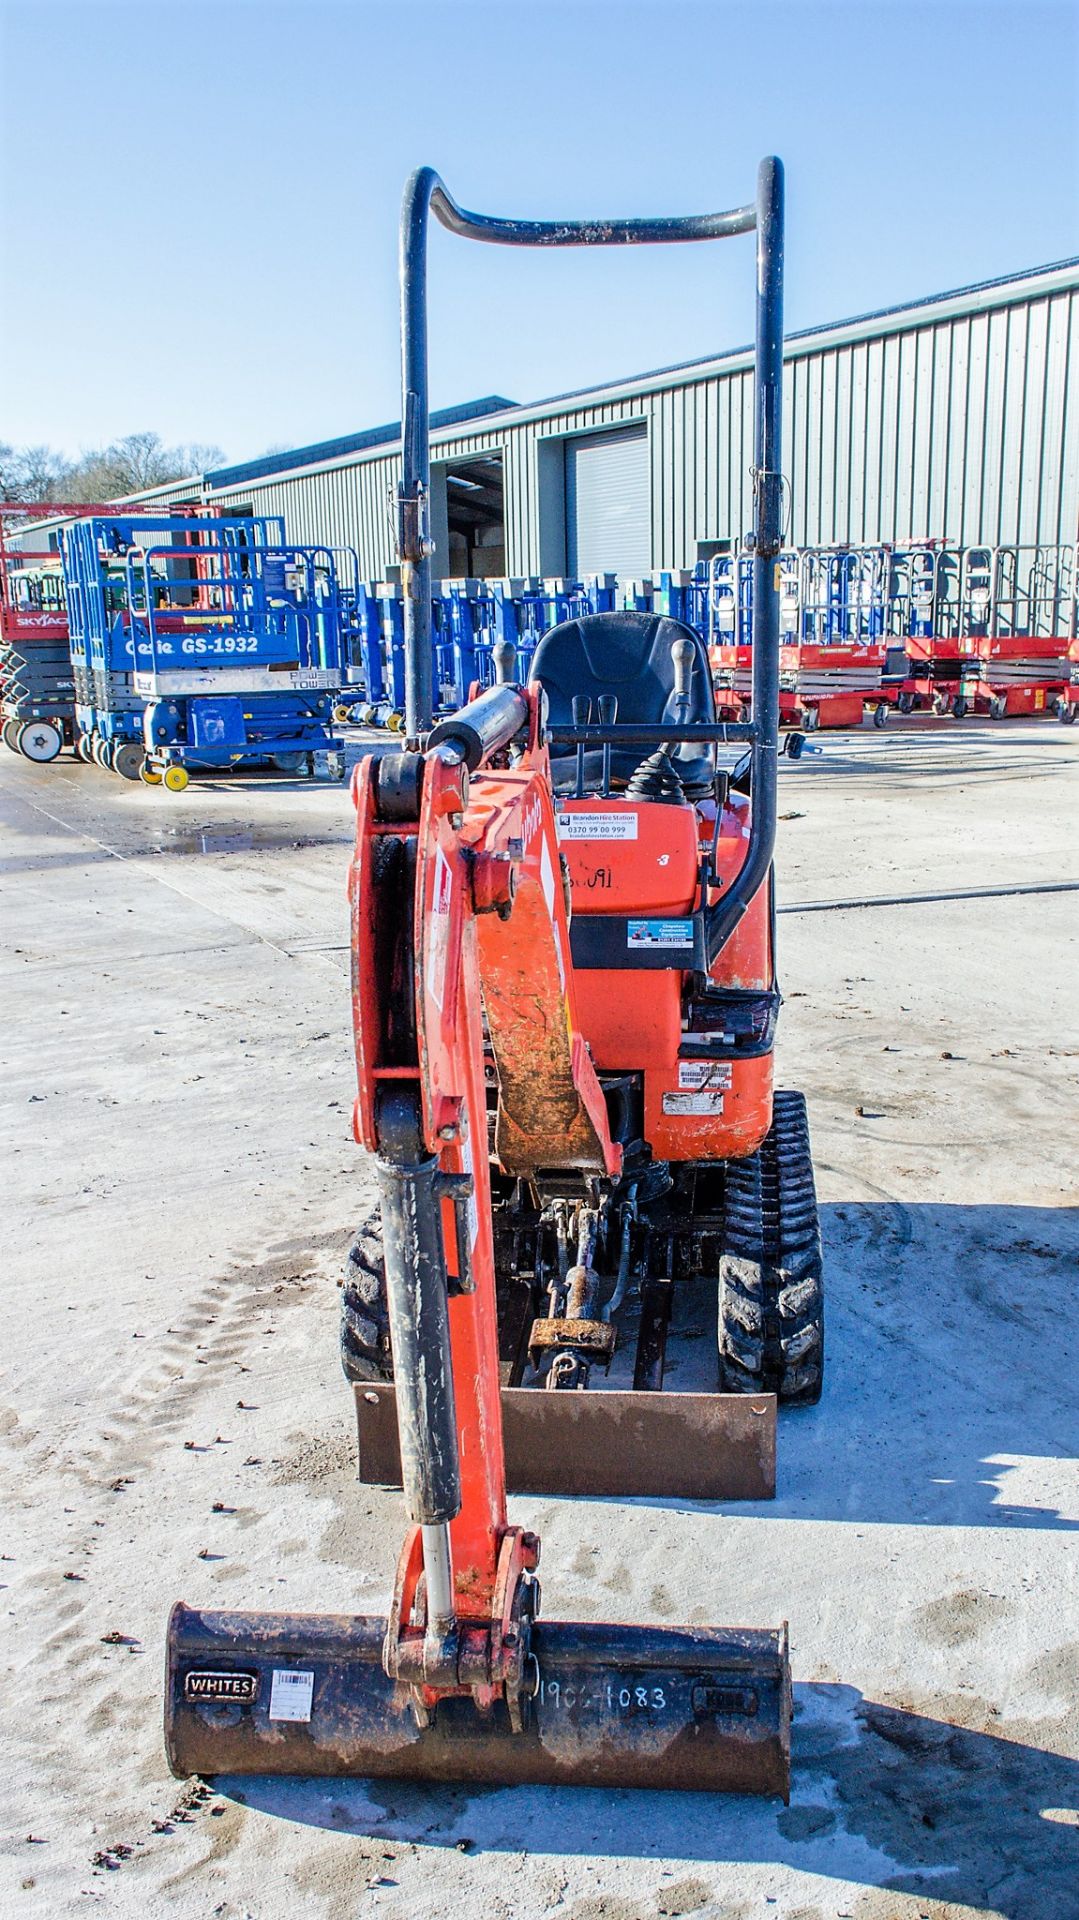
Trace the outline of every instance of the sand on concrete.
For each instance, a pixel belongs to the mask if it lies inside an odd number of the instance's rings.
[[[352,821],[343,789],[286,781],[196,781],[182,797],[130,787],[96,769],[1,757],[5,1234],[0,1402],[0,1613],[3,1649],[0,1913],[263,1920],[561,1915],[561,1920],[758,1920],[1070,1919],[1079,1914],[1079,1491],[1076,1385],[1079,894],[1049,893],[798,914],[799,901],[1078,880],[1079,740],[1052,723],[926,723],[819,739],[823,750],[782,771],[779,883],[782,986],[777,1079],[809,1094],[828,1265],[829,1363],[821,1406],[781,1418],[778,1500],[754,1507],[516,1499],[512,1514],[541,1530],[549,1616],[790,1624],[797,1707],[791,1807],[678,1796],[236,1781],[209,1790],[169,1778],[160,1744],[162,1642],[169,1603],[375,1611],[386,1605],[403,1518],[399,1495],[356,1485],[349,1399],[336,1359],[337,1274],[351,1230],[371,1203],[371,1176],[354,1144],[344,890]]]

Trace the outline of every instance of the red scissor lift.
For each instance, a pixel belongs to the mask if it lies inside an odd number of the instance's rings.
[[[1069,670],[1069,680],[1062,690],[1056,702],[1056,710],[1058,718],[1063,724],[1073,724],[1079,711],[1079,637],[1070,640],[1068,652]]]
[[[780,726],[795,729],[858,727],[868,705],[878,726],[884,724],[890,703],[883,684],[887,654],[883,598],[887,579],[887,549],[829,547],[782,551],[778,559],[780,606]],[[711,562],[708,617],[709,650],[721,716],[742,720],[748,711],[752,655],[747,641],[751,616],[752,556],[719,555]]]
[[[958,696],[964,710],[1001,718],[1054,710],[1069,688],[1071,673],[1069,648],[1076,635],[1076,546],[998,547],[991,556],[989,617],[987,631],[973,636],[973,657],[964,668]]]
[[[781,575],[781,604],[789,608],[780,659],[780,724],[805,729],[855,727],[861,725],[866,707],[872,710],[875,724],[884,725],[889,707],[882,690],[886,656],[884,625],[885,549],[873,546],[862,548],[809,548],[797,555],[797,574],[793,568],[785,593]]]
[[[1069,647],[1076,634],[1076,549],[1074,545],[1010,545],[955,548],[934,540],[892,553],[888,603],[889,630],[906,648],[909,672],[898,690],[897,703],[904,713],[927,708],[961,718],[972,712],[996,718],[1049,711],[1069,696]]]
[[[61,503],[0,502],[0,711],[4,744],[37,760],[51,760],[74,739],[74,686],[68,651],[68,626],[61,561],[56,546],[41,545],[40,522],[94,510]],[[38,543],[32,547],[23,544],[28,535]]]

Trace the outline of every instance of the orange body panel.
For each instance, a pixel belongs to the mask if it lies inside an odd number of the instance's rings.
[[[705,1063],[675,1062],[665,1070],[645,1071],[644,1131],[656,1158],[677,1161],[692,1159],[719,1160],[748,1156],[758,1148],[770,1129],[774,1057],[770,1053],[758,1058],[710,1065],[710,1080],[706,1089],[684,1087],[680,1082],[688,1069]],[[696,1114],[685,1111],[688,1103],[713,1099],[718,1109],[715,1113]]]
[[[703,1078],[700,1062],[680,1061],[685,975],[679,971],[580,970],[575,973],[577,1011],[597,1069],[610,1072],[643,1071],[645,1134],[656,1157],[674,1160],[739,1158],[756,1150],[771,1125],[772,1056],[714,1064]],[[569,868],[575,913],[690,912],[698,902],[698,861],[712,845],[716,811],[710,802],[699,808],[615,799],[562,802],[558,812],[561,850]],[[773,965],[769,900],[762,887],[715,964],[712,976],[718,986],[764,991],[771,985]],[[745,796],[734,794],[724,810],[714,863],[724,890],[742,867],[749,839],[749,807]],[[633,820],[632,829],[620,826],[612,832],[611,821]]]
[[[556,817],[561,850],[569,866],[574,911],[589,914],[684,914],[692,910],[698,883],[697,819],[693,808],[646,801],[631,801],[613,796],[606,800],[586,799],[560,802]]]
[[[575,973],[578,1012],[597,1070],[615,1072],[665,1067],[676,1058],[681,1035],[681,991],[683,976],[676,971],[638,973],[620,970],[580,970]]]

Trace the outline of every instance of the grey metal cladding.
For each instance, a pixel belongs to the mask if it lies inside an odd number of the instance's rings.
[[[858,543],[936,535],[961,544],[1073,541],[1079,526],[1079,261],[788,338],[784,409],[784,468],[790,483],[789,538],[799,544]],[[698,540],[737,539],[750,524],[752,416],[749,349],[583,393],[448,423],[432,431],[432,452],[439,461],[501,450],[504,466],[507,572],[540,573],[552,542],[541,543],[541,457],[549,461],[552,444],[624,422],[646,424],[650,470],[652,568],[691,565]],[[290,538],[356,546],[364,575],[377,577],[393,559],[390,501],[398,469],[397,452],[384,442],[317,465],[221,485],[205,478],[206,498],[284,514]]]

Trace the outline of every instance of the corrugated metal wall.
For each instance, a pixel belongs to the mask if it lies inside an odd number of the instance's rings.
[[[1079,265],[1070,265],[787,341],[783,465],[790,482],[789,540],[797,544],[862,543],[936,536],[961,544],[1071,541],[1079,531]],[[648,425],[652,484],[652,566],[691,565],[699,540],[737,539],[751,523],[752,403],[750,356],[741,352],[718,361],[503,414],[471,433],[444,429],[432,438],[439,461],[501,449],[505,467],[507,570],[515,574],[540,572],[541,443],[636,419]],[[318,470],[215,490],[212,499],[285,516],[290,539],[356,546],[365,576],[381,574],[393,554],[391,495],[397,472],[396,454],[371,452]]]

